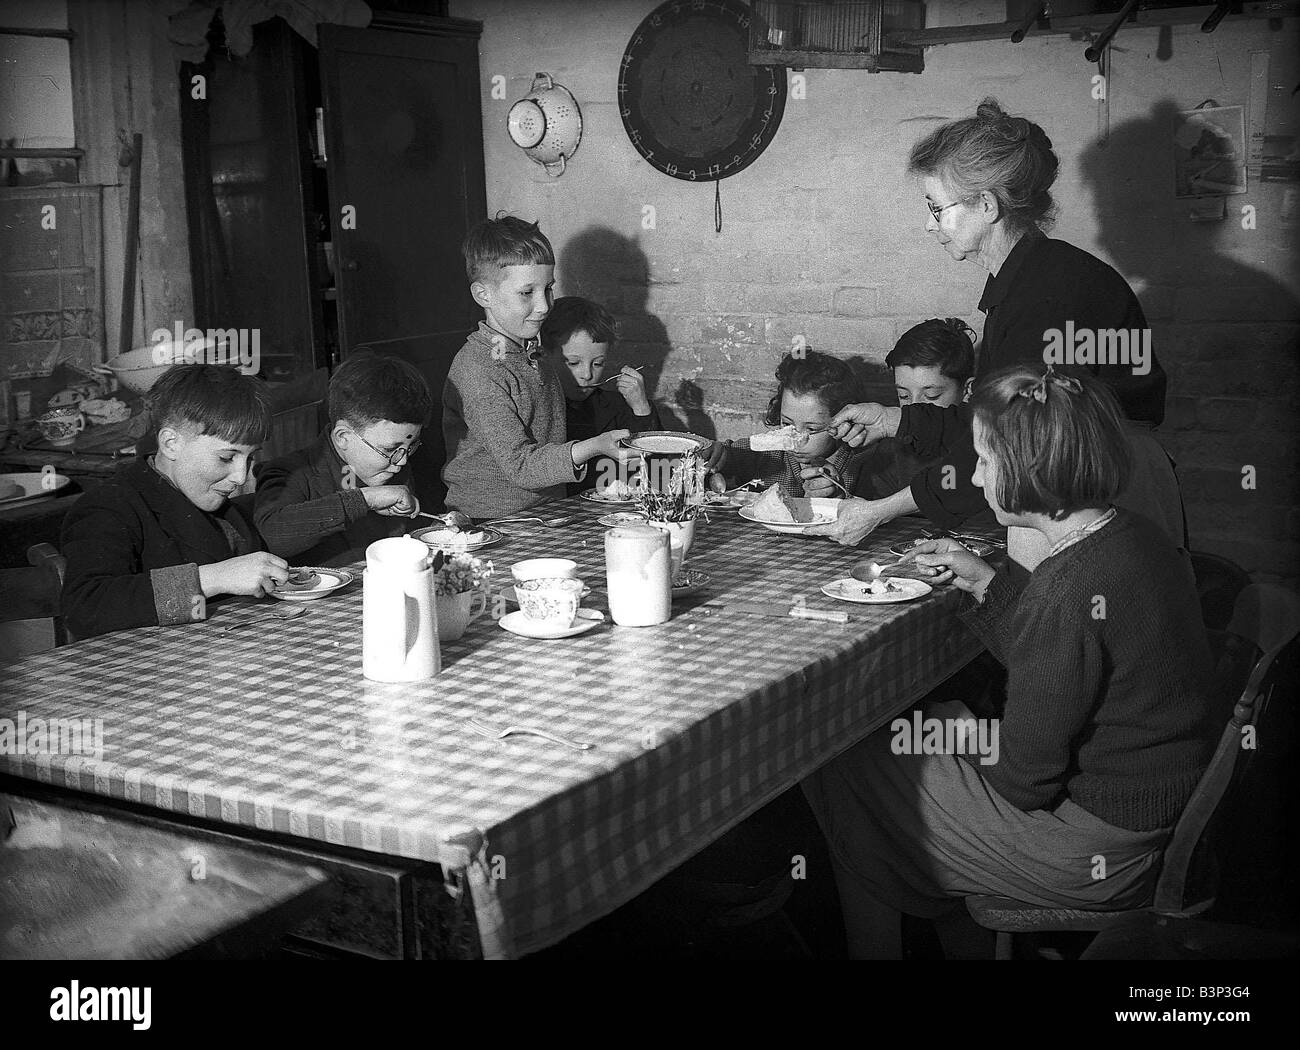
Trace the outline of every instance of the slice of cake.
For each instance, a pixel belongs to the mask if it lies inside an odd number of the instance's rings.
[[[785,524],[808,523],[815,520],[810,501],[805,498],[787,498],[781,492],[779,484],[773,484],[752,506],[755,517],[768,522]]]
[[[770,432],[751,436],[749,442],[752,451],[794,451],[801,447],[806,441],[806,436],[801,434],[791,426],[785,426]]]

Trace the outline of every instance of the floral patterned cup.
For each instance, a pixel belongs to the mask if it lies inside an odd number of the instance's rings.
[[[37,427],[47,442],[58,447],[69,446],[75,441],[76,437],[86,426],[85,416],[76,407],[65,407],[52,410],[39,417],[36,422]]]

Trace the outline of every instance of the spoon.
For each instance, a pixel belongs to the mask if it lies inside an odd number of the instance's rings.
[[[940,570],[934,568],[915,564],[907,565],[913,556],[908,555],[893,562],[880,563],[870,559],[858,562],[851,570],[851,577],[864,582],[870,582],[884,578],[908,578],[925,580],[938,575]]]
[[[307,610],[301,605],[293,605],[289,606],[282,606],[274,612],[226,626],[222,630],[228,632],[248,625],[271,620],[288,620],[304,614]]]
[[[577,515],[563,515],[551,518],[535,517],[519,517],[495,519],[484,522],[482,526],[489,526],[511,522],[522,522],[533,521],[538,522],[545,528],[559,528],[572,523],[577,519]]]

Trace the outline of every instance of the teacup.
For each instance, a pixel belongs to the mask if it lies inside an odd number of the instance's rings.
[[[513,577],[517,583],[538,579],[577,578],[577,562],[568,559],[552,558],[526,559],[513,565],[511,569]]]
[[[550,627],[561,628],[571,627],[576,620],[581,601],[583,585],[580,580],[565,577],[531,579],[517,584],[515,590],[521,609],[528,620]]]
[[[36,422],[37,427],[46,441],[55,446],[68,446],[74,442],[77,434],[85,428],[86,422],[84,415],[75,407],[62,407],[47,412],[38,418]]]

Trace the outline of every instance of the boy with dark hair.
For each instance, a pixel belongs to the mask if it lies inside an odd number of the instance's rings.
[[[267,466],[259,473],[255,517],[270,550],[284,557],[294,557],[303,564],[338,565],[359,559],[370,542],[405,533],[407,521],[419,512],[419,502],[409,487],[409,459],[420,446],[420,433],[432,418],[432,400],[423,376],[412,364],[398,358],[363,352],[349,356],[330,378],[328,401],[330,424],[312,448],[296,452]]]
[[[567,433],[564,396],[558,373],[541,349],[538,334],[551,308],[555,256],[550,244],[538,227],[510,215],[481,222],[469,231],[463,246],[471,294],[486,316],[452,361],[443,393],[443,427],[448,459],[443,471],[447,506],[478,520],[508,516],[566,494],[566,485],[586,479],[587,463],[601,455],[616,457],[618,443],[629,431],[616,430],[573,441]]]
[[[232,368],[201,364],[175,365],[159,378],[147,396],[155,452],[128,463],[111,481],[79,499],[67,513],[60,543],[68,564],[62,597],[64,617],[73,635],[84,637],[135,627],[178,624],[205,619],[207,598],[230,594],[260,597],[288,578],[287,563],[265,551],[253,524],[249,497],[236,498],[247,477],[252,457],[270,430],[270,404],[261,382]]]
[[[614,430],[637,432],[660,429],[659,416],[647,397],[642,374],[629,366],[623,367],[615,381],[616,390],[605,383],[604,374],[606,358],[616,339],[616,324],[610,312],[596,302],[579,297],[563,297],[555,301],[540,331],[541,344],[545,351],[556,355],[565,367],[557,369],[565,395],[567,437],[571,440],[584,440]],[[615,478],[617,469],[613,460],[601,456],[585,479],[568,487],[571,494],[595,487],[598,477]]]
[[[902,335],[886,358],[886,365],[892,369],[899,405],[932,404],[942,408],[959,404],[970,396],[975,368],[973,330],[958,318],[932,318],[915,325]],[[885,439],[869,453],[868,464],[862,475],[863,492],[871,498],[883,498],[907,486],[912,478],[932,462],[905,451],[894,439]]]

